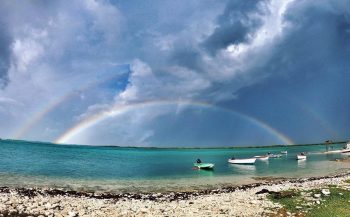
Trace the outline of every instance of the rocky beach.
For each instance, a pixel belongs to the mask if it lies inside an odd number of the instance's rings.
[[[257,183],[246,185],[226,187],[216,189],[186,192],[154,193],[131,194],[127,193],[118,194],[104,193],[92,193],[50,188],[12,188],[4,187],[0,188],[0,216],[114,216],[294,216],[292,215],[301,216],[300,213],[307,213],[307,210],[301,210],[299,214],[293,213],[283,208],[281,204],[268,198],[272,194],[283,198],[283,192],[292,190],[305,191],[318,189],[322,193],[311,195],[311,203],[316,205],[322,202],[321,194],[329,194],[328,186],[334,186],[346,190],[350,190],[350,172],[336,175],[319,177],[295,179],[272,179],[266,178],[261,180]]]

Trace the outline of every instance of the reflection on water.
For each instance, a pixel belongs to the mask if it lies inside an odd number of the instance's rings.
[[[231,164],[228,166],[232,167],[234,172],[245,173],[252,173],[256,171],[256,166],[254,165],[245,165],[235,164]]]
[[[260,163],[269,164],[270,160],[276,160],[272,158],[270,158],[266,160],[259,160],[258,163]]]
[[[297,160],[298,168],[300,168],[305,169],[306,167],[306,161],[308,160],[304,159],[301,159],[303,160]]]
[[[214,176],[214,169],[208,170],[203,169],[200,169],[196,170],[198,175],[201,176],[205,176],[210,177]]]

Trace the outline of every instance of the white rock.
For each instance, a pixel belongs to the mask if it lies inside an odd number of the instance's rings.
[[[148,209],[144,208],[143,207],[140,211],[143,213],[148,213]]]
[[[68,216],[71,217],[76,217],[77,215],[77,213],[73,211],[69,211],[71,212],[68,212]]]
[[[259,202],[255,200],[251,200],[250,203],[253,204],[257,204]]]
[[[322,188],[321,193],[327,196],[331,194],[330,193],[329,189],[323,189]]]
[[[321,194],[314,194],[313,197],[316,198],[320,198],[321,196]]]

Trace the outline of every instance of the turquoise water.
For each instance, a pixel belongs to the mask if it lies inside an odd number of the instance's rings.
[[[62,145],[6,140],[1,140],[0,145],[1,149],[0,156],[0,185],[20,185],[31,183],[31,185],[45,185],[45,182],[58,186],[68,182],[73,185],[93,186],[97,188],[108,184],[109,188],[118,187],[128,187],[128,185],[142,185],[148,182],[151,187],[155,182],[170,185],[177,179],[190,184],[192,179],[196,183],[200,182],[213,184],[218,183],[230,183],[238,180],[242,183],[254,177],[264,176],[289,177],[297,177],[328,174],[346,170],[350,166],[345,163],[334,162],[334,159],[348,157],[337,154],[322,154],[325,150],[325,145],[256,148],[210,149],[158,149],[136,148],[101,147]],[[277,153],[283,150],[287,150],[288,154],[279,159],[270,159],[266,161],[257,161],[255,165],[231,165],[227,163],[227,159],[234,155],[238,158],[250,157],[256,155],[262,155],[268,152]],[[204,162],[215,163],[215,169],[211,171],[203,171],[193,170],[192,164],[198,157]],[[296,154],[302,151],[309,152],[308,159],[302,162],[295,160]],[[343,144],[333,145],[334,148],[341,148]],[[176,185],[182,182],[178,181]]]

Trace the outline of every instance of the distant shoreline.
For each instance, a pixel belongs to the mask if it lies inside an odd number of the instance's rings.
[[[204,147],[184,147],[186,146],[180,147],[164,147],[148,146],[150,147],[142,146],[122,146],[104,145],[100,146],[98,145],[94,145],[72,144],[62,144],[49,142],[41,141],[15,140],[17,139],[1,139],[0,141],[7,141],[22,142],[40,144],[45,144],[61,146],[87,147],[91,147],[112,148],[119,148],[140,149],[182,149],[186,150],[207,149],[236,149],[257,148],[264,148],[285,147],[294,147],[305,146],[326,145],[333,145],[344,144],[348,142],[349,141],[339,141],[328,143],[319,143],[297,144],[280,144],[272,145],[250,146],[232,146]]]

